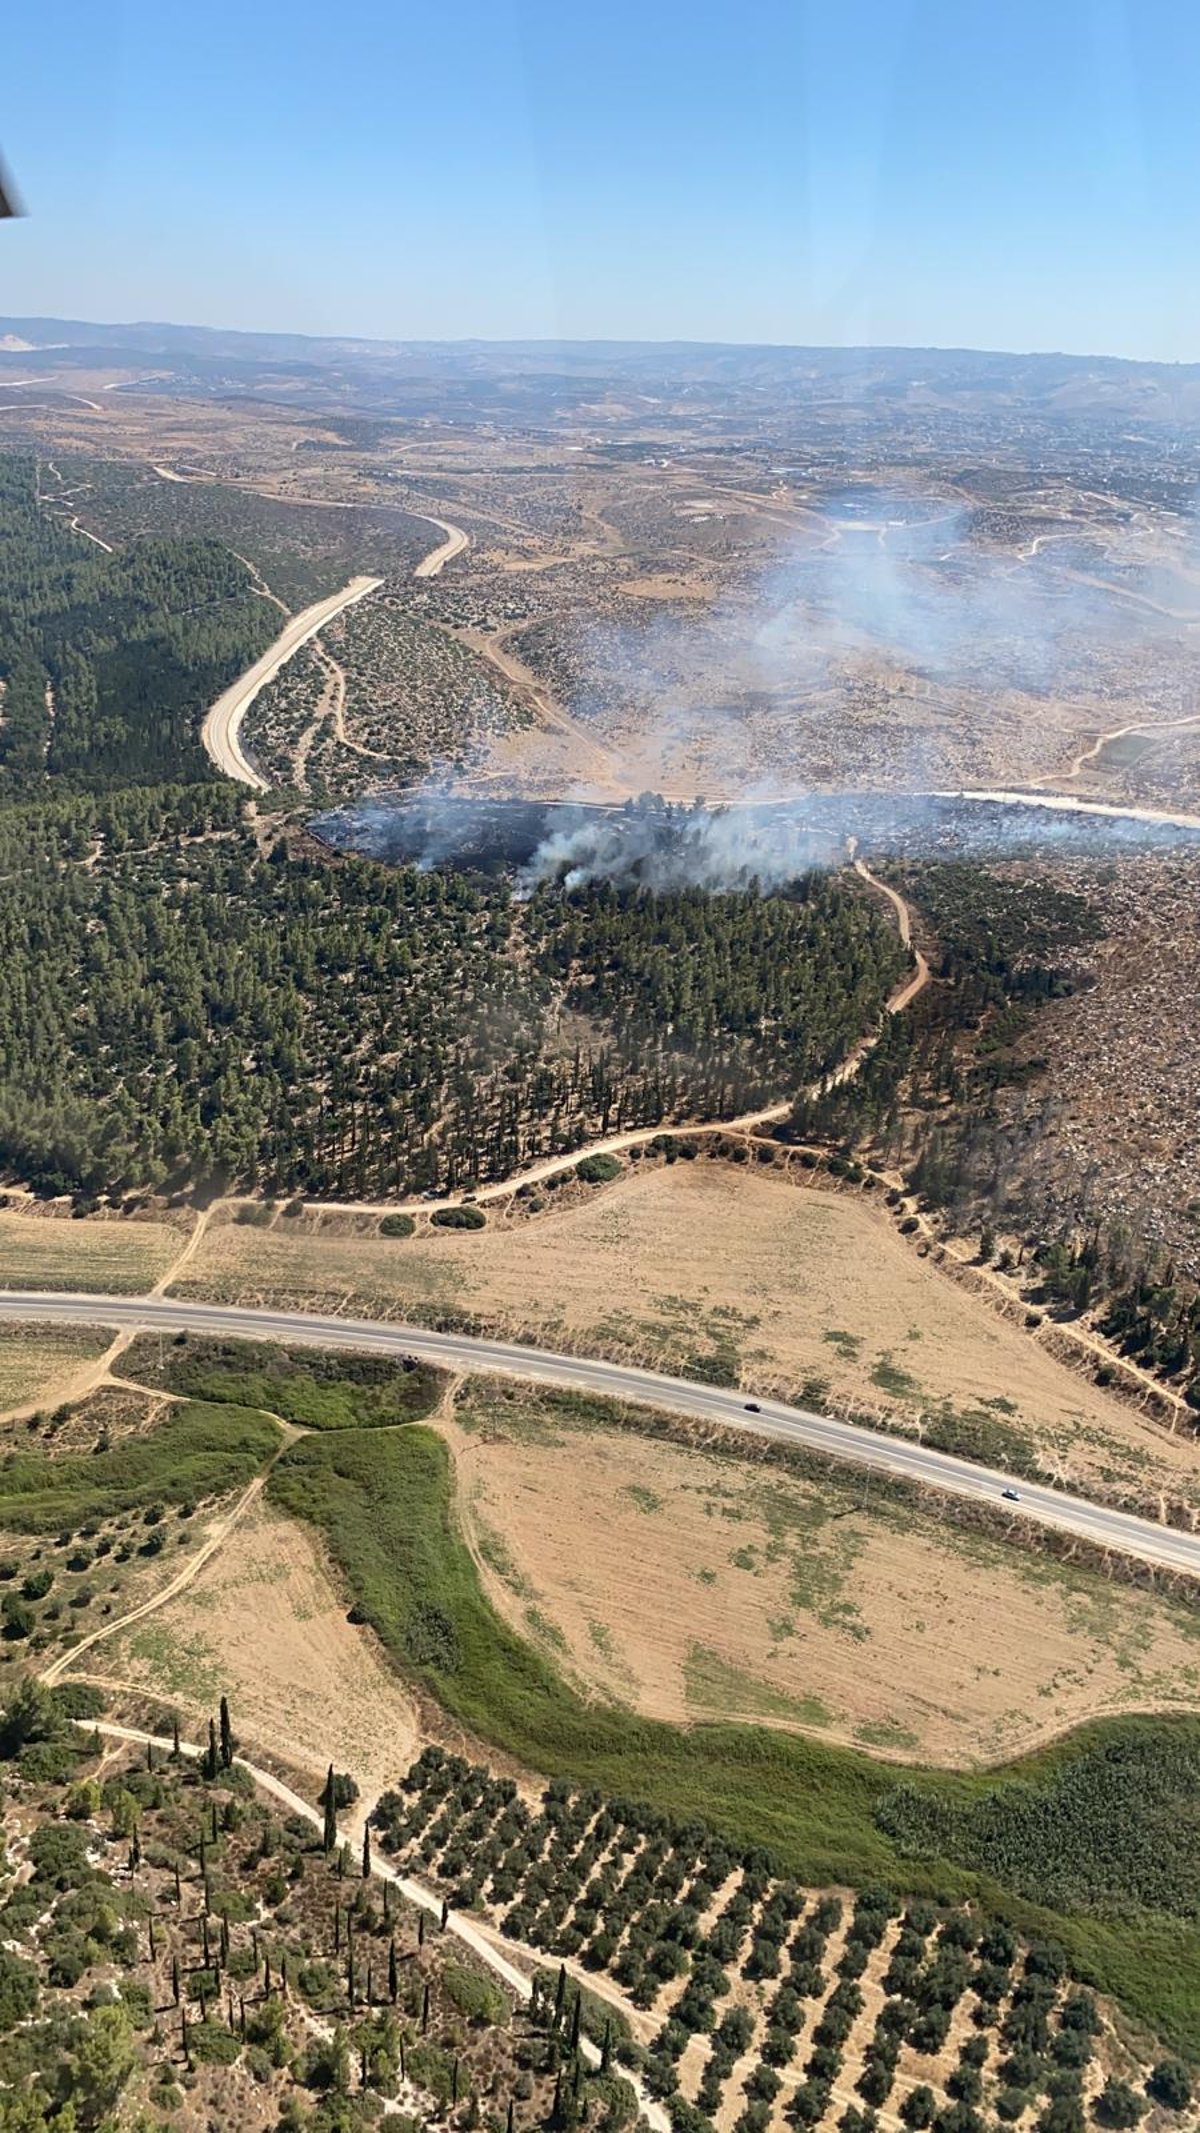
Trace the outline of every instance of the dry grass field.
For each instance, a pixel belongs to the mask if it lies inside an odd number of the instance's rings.
[[[1049,1471],[1077,1483],[1200,1495],[1200,1461],[1193,1446],[1170,1437],[1057,1361],[1024,1332],[916,1256],[883,1214],[861,1199],[800,1188],[778,1175],[705,1161],[648,1167],[574,1206],[508,1226],[497,1211],[479,1233],[424,1232],[406,1241],[365,1233],[300,1233],[282,1217],[268,1231],[215,1218],[174,1292],[220,1300],[337,1310],[479,1327],[544,1345],[628,1359],[673,1372],[701,1369],[755,1390],[824,1398],[868,1415],[901,1417],[916,1430],[952,1411],[984,1455],[1035,1451]]]
[[[351,1626],[317,1540],[304,1528],[271,1510],[259,1499],[189,1586],[146,1620],[113,1637],[96,1655],[96,1670],[111,1682],[148,1691],[177,1707],[196,1738],[221,1694],[228,1694],[246,1750],[280,1760],[319,1786],[331,1759],[350,1769],[368,1803],[407,1766],[416,1750],[416,1715],[409,1697],[366,1631]]]
[[[108,1347],[108,1335],[84,1327],[7,1323],[0,1327],[0,1415],[22,1411],[35,1403],[51,1407],[72,1396]]]
[[[1007,1759],[1091,1717],[1130,1710],[1200,1708],[1200,1617],[1187,1609],[880,1504],[725,1456],[568,1418],[535,1399],[474,1381],[445,1431],[455,1456],[463,1523],[492,1602],[581,1687],[668,1720],[743,1719],[803,1729],[883,1755],[962,1767]]]
[[[95,1218],[76,1220],[49,1211],[29,1212],[10,1209],[0,1210],[0,1288],[24,1288],[34,1290],[89,1290],[109,1294],[140,1294],[151,1288],[171,1264],[186,1242],[190,1221]]]

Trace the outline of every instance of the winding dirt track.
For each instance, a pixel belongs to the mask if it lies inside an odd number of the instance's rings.
[[[482,1204],[509,1198],[521,1186],[534,1184],[571,1169],[587,1154],[617,1154],[648,1143],[665,1132],[695,1136],[745,1132],[786,1119],[797,1097],[793,1096],[730,1119],[686,1121],[628,1129],[581,1145],[571,1152],[540,1159],[499,1182],[478,1187],[471,1196]],[[930,966],[920,950],[912,947],[911,912],[901,894],[876,877],[861,859],[854,862],[854,871],[873,890],[886,899],[896,913],[901,941],[914,952],[914,968],[897,986],[885,1004],[878,1028],[864,1037],[831,1073],[802,1093],[814,1096],[854,1078],[879,1041],[888,1017],[906,1010],[931,979]],[[385,1215],[401,1208],[459,1204],[464,1196],[461,1190],[427,1202],[423,1199],[376,1201],[320,1201],[319,1206],[330,1213]],[[256,1204],[254,1196],[227,1195],[227,1205]]]
[[[340,591],[317,602],[290,620],[272,645],[211,707],[201,726],[201,742],[214,764],[223,774],[261,793],[269,789],[268,783],[249,762],[241,746],[240,732],[246,713],[261,689],[277,674],[287,661],[329,621],[351,604],[364,598],[384,581],[378,577],[358,576]]]
[[[531,1975],[516,1966],[470,1918],[450,1910],[446,1916],[445,1932],[469,1950],[520,2000],[529,2001],[532,1990]],[[233,1759],[269,1797],[317,1831],[323,1830],[324,1818],[304,1797],[275,1775],[239,1755]],[[371,1877],[395,1885],[403,1900],[441,1921],[442,1899],[415,1880],[402,1874],[372,1854]],[[173,1740],[111,1721],[99,1721],[87,1727],[108,1739],[154,1748],[169,1756],[173,1752]],[[670,2133],[670,2122],[664,2108],[648,2095],[637,2072],[623,2070],[637,2093],[640,2114],[654,2133]],[[512,1945],[533,1969],[545,1966],[545,1955],[516,1941]],[[592,2067],[600,2065],[601,2051],[585,2037],[580,2038],[580,2052]],[[198,1761],[205,1752],[198,1744],[180,1741],[179,1753],[188,1760]]]

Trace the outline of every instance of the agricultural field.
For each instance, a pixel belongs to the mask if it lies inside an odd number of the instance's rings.
[[[0,2087],[28,2104],[16,2126],[168,2125],[193,2133],[215,2126],[259,2133],[287,2124],[329,2133],[359,2133],[389,2109],[402,2129],[436,2119],[453,2128],[544,2123],[557,2093],[572,2093],[571,2123],[586,2110],[595,2125],[613,2133],[636,2116],[636,2092],[615,2064],[599,2073],[568,2040],[578,2021],[540,1991],[530,2008],[427,1910],[409,1903],[391,1881],[365,1873],[306,1819],[257,1797],[250,1775],[234,1761],[232,1727],[203,1762],[120,1744],[108,1745],[66,1714],[93,1720],[102,1705],[93,1691],[75,1688],[52,1695],[31,1689],[10,1700],[0,1728],[4,1838],[15,1867],[3,1890],[0,1966]]]
[[[712,1840],[700,1821],[681,1825],[629,1802],[555,1784],[532,1806],[488,1769],[429,1748],[377,1811],[388,1852],[406,1867],[431,1877],[455,1905],[485,1912],[506,1938],[531,1944],[595,1977],[611,1976],[637,2009],[642,2076],[651,2094],[667,2099],[675,2126],[758,2129],[874,2125],[879,2111],[911,2128],[935,2123],[974,2133],[997,2115],[1008,2125],[1082,2127],[1089,2116],[1102,2124],[1117,2082],[1147,2080],[1090,1992],[1071,1983],[1062,1950],[1044,1942],[1025,1947],[1004,1923],[985,1925],[967,1909],[917,1899],[906,1905],[885,1886],[871,1887],[849,1901],[778,1877],[765,1855],[739,1856]]]
[[[315,1534],[259,1499],[187,1587],[146,1619],[115,1635],[94,1656],[94,1667],[106,1680],[177,1710],[194,1738],[220,1693],[226,1693],[243,1714],[247,1752],[283,1764],[315,1793],[330,1761],[350,1758],[366,1811],[420,1739],[414,1699],[369,1632],[348,1621],[346,1603]],[[354,1809],[348,1825],[353,1833],[362,1814]]]
[[[105,1333],[79,1326],[6,1323],[0,1329],[0,1414],[10,1414],[38,1404],[52,1406],[71,1394],[96,1366],[110,1343]]]
[[[463,1390],[443,1431],[454,1453],[457,1507],[488,1598],[518,1633],[530,1638],[581,1690],[675,1724],[726,1719],[797,1729],[894,1758],[965,1768],[1002,1762],[1093,1717],[1129,1710],[1200,1710],[1200,1613],[958,1529],[937,1517],[895,1504],[852,1473],[816,1484],[778,1467],[759,1468],[739,1456],[639,1434],[636,1412],[618,1426],[605,1406],[477,1378]]]
[[[186,1581],[227,1536],[237,1505],[283,1443],[277,1425],[265,1415],[240,1408],[175,1403],[119,1387],[103,1387],[81,1402],[38,1417],[11,1437],[0,1474],[0,1686],[18,1678],[31,1664],[61,1668],[82,1643],[106,1647],[109,1630],[169,1588]]]
[[[315,1230],[282,1214],[261,1230],[215,1214],[173,1293],[210,1300],[409,1318],[429,1325],[489,1332],[827,1404],[871,1418],[888,1418],[995,1464],[1044,1469],[1077,1485],[1100,1484],[1142,1499],[1162,1492],[1198,1498],[1195,1447],[1139,1419],[1137,1412],[1072,1372],[1023,1331],[919,1258],[883,1213],[858,1195],[801,1188],[774,1167],[733,1165],[703,1155],[693,1162],[640,1161],[616,1182],[557,1207],[553,1191],[489,1207],[487,1228],[468,1235],[425,1227],[407,1240],[382,1237],[368,1216],[355,1223],[324,1218]]]
[[[332,1431],[304,1437],[281,1454],[267,1483],[270,1503],[320,1533],[356,1614],[375,1634],[404,1677],[439,1706],[444,1718],[502,1757],[509,1770],[538,1772],[609,1797],[634,1798],[685,1823],[699,1818],[737,1855],[763,1847],[784,1873],[821,1888],[893,1883],[908,1894],[977,1899],[1029,1934],[1061,1941],[1073,1967],[1118,1996],[1129,2013],[1176,2042],[1196,2034],[1200,1950],[1196,1932],[1196,1863],[1188,1821],[1200,1763],[1200,1723],[1190,1718],[1122,1719],[1084,1729],[1033,1756],[973,1775],[895,1763],[786,1730],[724,1721],[684,1729],[641,1716],[626,1703],[581,1695],[526,1625],[520,1635],[491,1607],[457,1522],[451,1455],[435,1431],[419,1425],[391,1431]],[[1107,1832],[1102,1853],[1094,1845],[1099,1825]]]
[[[185,1246],[194,1218],[122,1219],[112,1215],[80,1220],[68,1220],[62,1210],[27,1211],[10,1206],[0,1210],[0,1287],[40,1290],[87,1290],[110,1295],[145,1294],[167,1271]]]

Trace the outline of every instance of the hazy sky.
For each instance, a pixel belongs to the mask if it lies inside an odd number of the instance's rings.
[[[7,12],[0,83],[0,142],[31,213],[22,225],[0,224],[0,311],[403,337],[595,336],[1049,348],[1200,360],[1200,10],[1192,0],[630,0],[365,0],[343,7],[310,0],[41,0]]]

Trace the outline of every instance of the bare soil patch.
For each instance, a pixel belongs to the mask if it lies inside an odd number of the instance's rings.
[[[1082,1379],[981,1300],[918,1257],[882,1213],[858,1197],[801,1189],[779,1173],[701,1160],[645,1168],[576,1204],[509,1227],[497,1213],[479,1233],[432,1232],[401,1241],[366,1235],[294,1235],[288,1223],[261,1230],[214,1218],[175,1292],[214,1300],[351,1312],[483,1330],[539,1344],[605,1355],[679,1373],[706,1373],[753,1390],[825,1401],[870,1417],[901,1417],[916,1431],[949,1408],[989,1429],[997,1448],[1034,1449],[1050,1472],[1079,1487],[1100,1483],[1145,1492],[1200,1489],[1200,1458],[1194,1445],[1141,1422],[1136,1411]]]
[[[367,1803],[412,1759],[417,1741],[415,1708],[366,1631],[352,1626],[318,1544],[309,1533],[259,1502],[251,1508],[186,1591],[101,1649],[103,1675],[176,1704],[195,1736],[222,1693],[229,1695],[247,1755],[259,1749],[320,1784],[331,1760],[354,1776]]]
[[[826,1490],[786,1474],[751,1470],[737,1459],[564,1418],[531,1394],[474,1381],[445,1431],[456,1460],[464,1524],[492,1602],[582,1686],[662,1719],[755,1719],[866,1747],[874,1754],[959,1766],[995,1762],[1094,1716],[1134,1709],[1200,1707],[1200,1619],[1186,1609],[893,1509],[863,1492]]]

